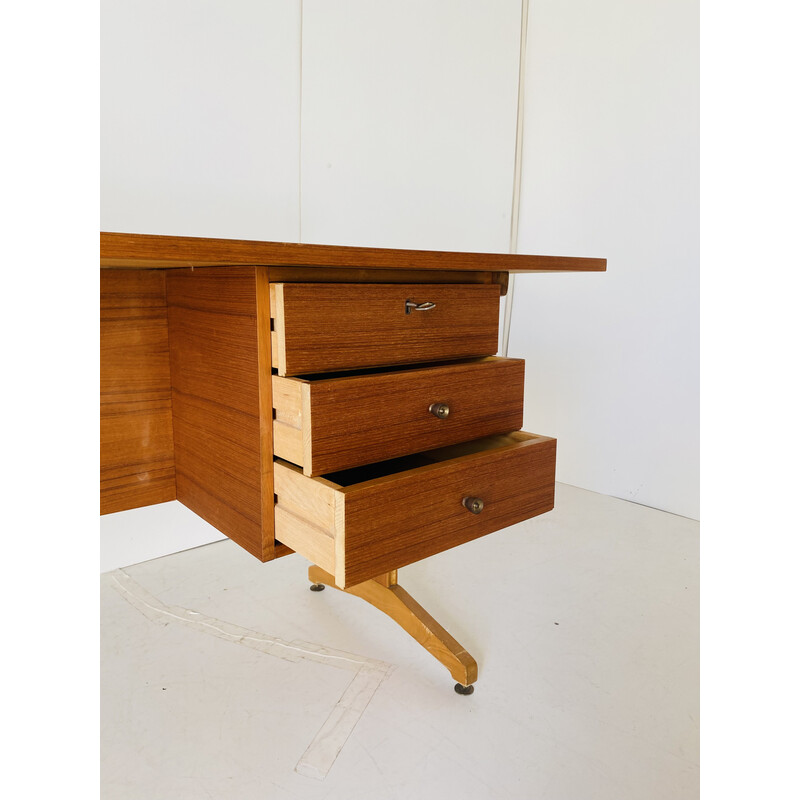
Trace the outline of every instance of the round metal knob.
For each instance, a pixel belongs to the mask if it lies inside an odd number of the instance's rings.
[[[450,408],[447,404],[443,403],[434,403],[429,406],[429,412],[440,419],[444,419],[448,417],[450,412]]]
[[[467,497],[462,500],[463,506],[472,513],[477,515],[483,510],[484,506],[483,500],[477,497]]]

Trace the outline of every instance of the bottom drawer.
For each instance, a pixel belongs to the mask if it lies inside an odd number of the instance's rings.
[[[491,437],[317,477],[305,477],[299,467],[277,459],[275,463],[275,538],[331,573],[342,589],[553,509],[556,439],[522,432]]]

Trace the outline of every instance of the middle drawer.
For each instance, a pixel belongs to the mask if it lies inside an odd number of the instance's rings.
[[[273,446],[275,455],[300,466],[306,475],[315,476],[390,459],[479,438],[519,430],[523,425],[524,360],[488,357],[473,361],[366,372],[360,374],[307,376],[300,378],[273,376]]]

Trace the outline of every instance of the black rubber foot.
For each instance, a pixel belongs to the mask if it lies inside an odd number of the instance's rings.
[[[464,686],[460,683],[456,683],[454,687],[455,692],[461,695],[471,695],[474,691],[474,685]]]
[[[319,592],[324,590],[325,589],[325,585],[320,583],[315,583],[317,584],[313,584],[309,587],[311,591],[315,592]]]

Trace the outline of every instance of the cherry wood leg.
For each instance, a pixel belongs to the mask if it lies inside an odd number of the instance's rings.
[[[454,680],[466,687],[477,681],[478,672],[476,661],[438,622],[397,583],[397,570],[390,572],[346,589],[337,587],[331,574],[317,566],[310,566],[307,578],[314,584],[322,584],[359,597],[389,616],[447,668]]]

